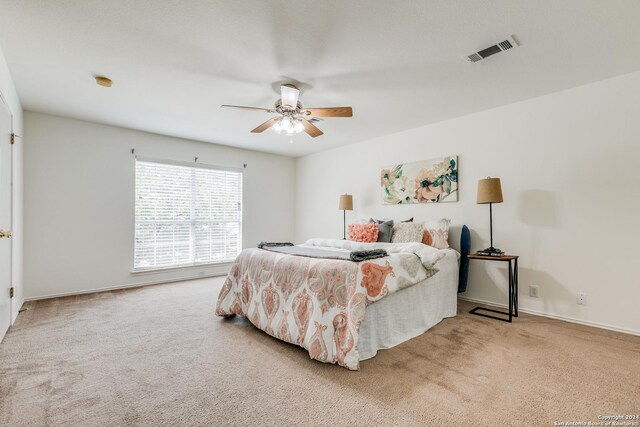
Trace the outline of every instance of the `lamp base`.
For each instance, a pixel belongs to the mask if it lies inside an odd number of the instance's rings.
[[[478,255],[493,256],[500,256],[504,255],[504,252],[500,249],[492,247],[488,247],[490,248],[487,248],[477,252]]]

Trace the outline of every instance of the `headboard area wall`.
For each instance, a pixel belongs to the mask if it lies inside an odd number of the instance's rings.
[[[640,71],[630,74],[465,116],[435,123],[298,158],[296,162],[296,242],[315,237],[342,237],[342,212],[337,209],[337,196],[345,193],[353,195],[353,211],[347,211],[347,223],[360,218],[413,218],[417,221],[451,218],[450,242],[457,250],[462,224],[470,229],[472,252],[489,246],[489,208],[475,203],[478,180],[489,176],[501,178],[504,202],[493,206],[494,246],[520,256],[520,306],[525,310],[640,333],[640,317],[634,315],[640,292],[635,276],[628,271],[631,254],[638,254],[637,239],[624,239],[615,231],[603,231],[603,221],[613,224],[613,230],[635,230],[640,212],[640,198],[634,196],[640,175],[634,159],[640,158],[640,121],[628,118],[640,116]],[[439,203],[385,204],[382,198],[381,171],[384,167],[456,155],[459,166],[457,173],[457,201]],[[469,282],[464,298],[500,303],[504,301],[506,275],[503,268],[476,263],[470,267]],[[576,305],[576,293],[589,294],[588,306]],[[529,297],[528,285],[539,286],[539,297]],[[432,182],[447,171],[437,170],[433,176],[424,175],[426,181]],[[616,249],[601,251],[584,250],[595,247]],[[411,175],[408,184],[415,184],[417,176]]]

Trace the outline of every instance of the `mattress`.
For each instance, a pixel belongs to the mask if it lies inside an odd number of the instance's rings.
[[[370,359],[376,355],[378,350],[391,348],[422,334],[445,318],[455,316],[457,311],[458,269],[458,252],[447,248],[445,257],[439,261],[439,272],[433,276],[415,285],[397,292],[367,306],[364,319],[360,328],[358,344],[360,360]]]

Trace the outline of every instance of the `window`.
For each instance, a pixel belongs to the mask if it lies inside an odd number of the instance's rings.
[[[241,249],[242,213],[241,207],[242,195],[242,170],[218,168],[194,163],[185,163],[138,159],[136,160],[135,193],[135,240],[134,271],[149,270],[233,261]]]

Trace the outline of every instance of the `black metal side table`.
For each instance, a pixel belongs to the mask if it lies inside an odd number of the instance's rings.
[[[518,317],[518,256],[513,255],[493,256],[486,256],[471,254],[467,258],[474,260],[481,260],[507,262],[509,266],[509,311],[507,312],[481,307],[475,307],[469,312],[472,314],[499,320],[511,323],[513,317]],[[478,313],[479,310],[500,314],[508,316],[508,320],[504,318],[494,316],[482,313]]]

